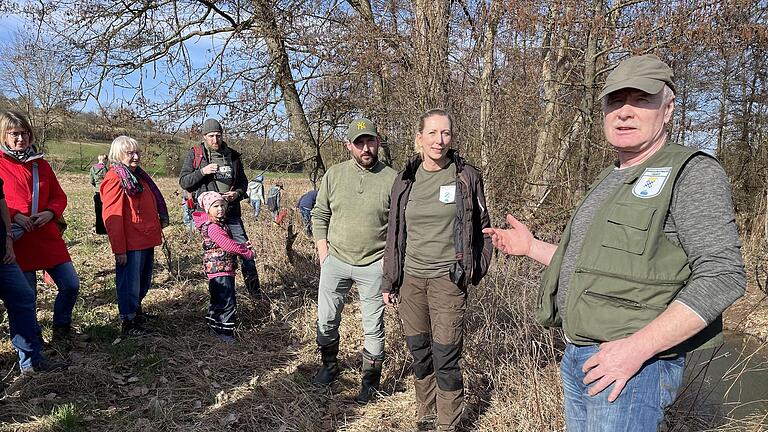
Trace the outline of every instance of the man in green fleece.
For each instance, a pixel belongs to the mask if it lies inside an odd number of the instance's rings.
[[[354,282],[358,289],[361,304],[364,339],[362,388],[355,401],[365,405],[379,388],[384,350],[384,305],[381,290],[383,269],[382,260],[386,237],[390,195],[396,172],[377,159],[380,140],[375,124],[367,119],[361,118],[350,122],[348,129],[346,146],[352,156],[350,160],[330,167],[322,179],[312,217],[312,223],[321,269],[318,296],[317,342],[321,353],[322,367],[312,380],[317,385],[328,385],[338,376],[339,327],[345,297]]]

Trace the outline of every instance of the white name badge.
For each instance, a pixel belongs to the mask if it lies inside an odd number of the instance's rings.
[[[454,203],[455,199],[455,191],[456,185],[444,185],[440,186],[439,197],[439,201],[446,204]]]
[[[672,168],[670,167],[664,167],[660,168],[646,168],[644,172],[636,183],[632,191],[633,195],[639,198],[652,198],[660,194],[670,175]]]

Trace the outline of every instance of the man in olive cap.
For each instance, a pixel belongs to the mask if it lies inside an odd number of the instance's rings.
[[[382,261],[386,237],[390,195],[396,172],[377,159],[380,140],[375,124],[367,118],[352,120],[348,127],[346,145],[352,159],[330,167],[322,179],[312,214],[313,237],[316,243],[321,268],[318,296],[317,341],[321,355],[322,367],[312,380],[315,384],[326,385],[334,381],[340,372],[337,359],[340,336],[338,331],[346,295],[354,282],[359,292],[365,341],[364,342],[361,390],[355,401],[364,405],[374,396],[379,387],[384,356],[384,305],[381,289],[383,273]]]
[[[672,403],[681,384],[686,352],[718,345],[722,340],[722,312],[745,292],[745,275],[727,175],[715,159],[698,150],[668,143],[669,124],[674,109],[675,89],[672,70],[654,55],[627,58],[610,73],[601,94],[605,138],[617,153],[617,161],[600,174],[569,222],[557,246],[534,238],[526,226],[508,214],[510,229],[486,228],[497,248],[509,254],[528,256],[546,265],[536,311],[537,320],[546,327],[563,327],[567,344],[561,364],[567,431],[656,431],[662,421],[665,408]]]
[[[246,243],[248,239],[242,220],[240,201],[246,198],[248,180],[245,174],[240,153],[229,147],[223,139],[223,129],[219,121],[209,118],[204,121],[201,130],[203,138],[201,143],[190,149],[187,154],[181,169],[179,183],[182,189],[194,194],[194,202],[197,206],[198,198],[203,192],[210,191],[219,192],[228,203],[225,215],[225,222],[231,232],[233,239],[239,243]],[[241,263],[247,291],[253,298],[261,298],[261,293],[255,259],[245,259],[241,257]]]

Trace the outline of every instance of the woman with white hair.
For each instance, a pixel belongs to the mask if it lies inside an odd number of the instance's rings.
[[[141,303],[148,291],[151,284],[154,258],[154,247],[162,243],[162,228],[168,225],[168,213],[165,201],[157,186],[147,173],[139,167],[141,160],[141,147],[137,141],[127,136],[119,136],[113,140],[109,153],[110,168],[101,185],[100,192],[103,203],[103,218],[116,263],[116,285],[119,314],[122,321],[122,334],[126,336],[140,336],[149,332],[143,325],[147,315],[143,313]]]

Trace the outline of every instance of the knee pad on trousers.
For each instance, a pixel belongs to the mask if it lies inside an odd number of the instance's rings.
[[[459,363],[461,357],[462,345],[444,345],[434,342],[433,345],[433,355],[436,378],[438,387],[442,390],[447,391],[455,391],[463,388],[463,381],[462,372]]]
[[[427,333],[423,333],[413,336],[406,336],[406,342],[411,353],[414,358],[413,371],[417,379],[422,379],[434,372],[432,357],[432,342],[431,335]]]

